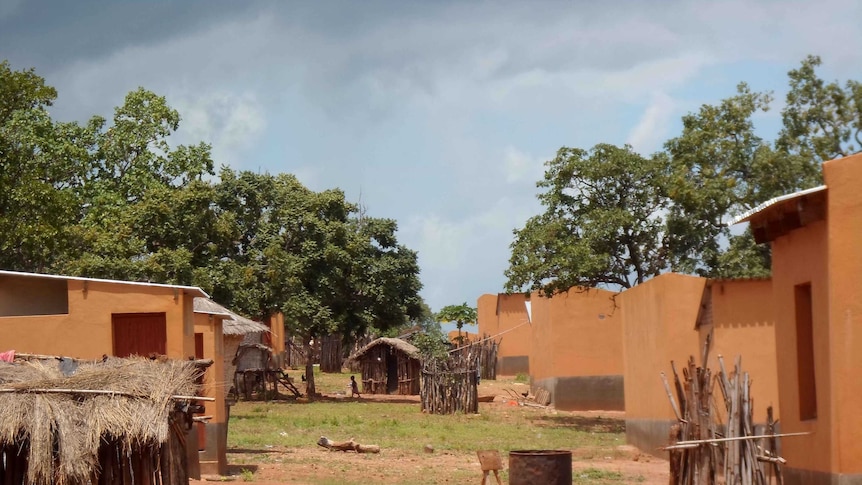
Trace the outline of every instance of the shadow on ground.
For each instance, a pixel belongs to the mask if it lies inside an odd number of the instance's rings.
[[[532,419],[536,425],[557,428],[563,428],[586,432],[601,433],[621,433],[625,432],[625,421],[621,419],[596,416],[538,416]]]

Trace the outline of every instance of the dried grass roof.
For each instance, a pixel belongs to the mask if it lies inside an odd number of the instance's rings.
[[[258,333],[269,332],[270,330],[267,326],[237,314],[208,298],[196,297],[194,300],[194,311],[197,313],[208,313],[218,315],[225,315],[229,317],[223,320],[223,331],[224,335],[244,335],[252,333]]]
[[[416,359],[420,359],[420,352],[418,348],[403,340],[396,338],[381,337],[371,342],[351,355],[348,360],[354,361],[360,359],[373,348],[380,345],[387,345],[406,354],[410,357]]]
[[[17,447],[29,442],[28,483],[48,484],[87,483],[93,470],[98,467],[98,452],[101,440],[115,440],[128,450],[144,446],[157,446],[168,441],[170,426],[169,417],[174,408],[173,395],[194,395],[198,388],[195,382],[201,371],[192,361],[152,361],[144,358],[113,359],[97,363],[81,363],[76,373],[65,378],[56,365],[40,362],[0,363],[0,423],[0,446],[9,445]],[[37,392],[42,389],[107,390],[119,392],[126,395]]]

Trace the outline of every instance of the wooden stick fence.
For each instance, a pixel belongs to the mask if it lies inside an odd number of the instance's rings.
[[[478,379],[476,359],[468,354],[463,357],[451,357],[445,360],[438,360],[434,359],[424,362],[421,374],[422,383],[420,393],[423,411],[434,414],[478,413],[478,394],[477,389]]]
[[[710,485],[719,483],[749,485],[784,484],[780,466],[786,460],[776,455],[779,436],[796,436],[804,433],[775,434],[771,407],[767,408],[767,424],[765,434],[756,434],[753,419],[753,401],[750,393],[751,383],[748,373],[742,371],[741,358],[737,358],[732,373],[728,374],[722,357],[718,356],[720,371],[715,377],[709,368],[696,366],[693,356],[682,370],[682,380],[675,364],[671,362],[673,374],[673,389],[663,372],[661,377],[678,423],[672,427],[669,446],[665,448],[670,454],[670,483],[674,485]],[[702,362],[708,362],[710,340],[706,340]],[[713,392],[717,384],[720,395]]]
[[[496,380],[497,355],[500,342],[503,339],[495,340],[485,335],[483,338],[475,342],[469,343],[464,346],[454,349],[449,352],[451,356],[462,358],[474,357],[478,359],[477,365],[481,379]]]

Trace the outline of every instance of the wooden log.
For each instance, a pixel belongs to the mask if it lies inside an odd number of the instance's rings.
[[[328,449],[331,451],[343,451],[341,452],[353,451],[357,453],[379,453],[381,448],[377,445],[365,445],[357,443],[351,438],[350,440],[341,442],[335,442],[323,436],[321,436],[317,443],[318,445]]]

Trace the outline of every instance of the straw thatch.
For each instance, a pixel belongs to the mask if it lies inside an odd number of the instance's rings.
[[[194,311],[197,313],[207,313],[217,315],[226,315],[230,317],[223,320],[223,331],[224,335],[244,335],[252,333],[263,333],[271,331],[267,326],[237,314],[233,312],[221,305],[207,298],[197,297],[194,300]]]
[[[420,359],[420,352],[418,348],[403,340],[396,338],[381,337],[371,342],[357,351],[349,357],[349,360],[355,361],[360,359],[372,349],[380,345],[387,345],[392,348],[404,353],[409,357],[415,359]]]
[[[106,442],[116,443],[122,453],[128,454],[133,450],[157,448],[168,441],[171,430],[170,416],[175,410],[174,395],[194,395],[198,388],[195,382],[203,371],[190,361],[156,361],[140,358],[128,359],[111,359],[96,363],[82,363],[73,375],[65,378],[55,365],[40,362],[0,363],[0,449],[14,447],[27,453],[27,484],[87,484],[99,469],[99,446]],[[88,391],[113,391],[118,394],[92,394],[77,392]]]

